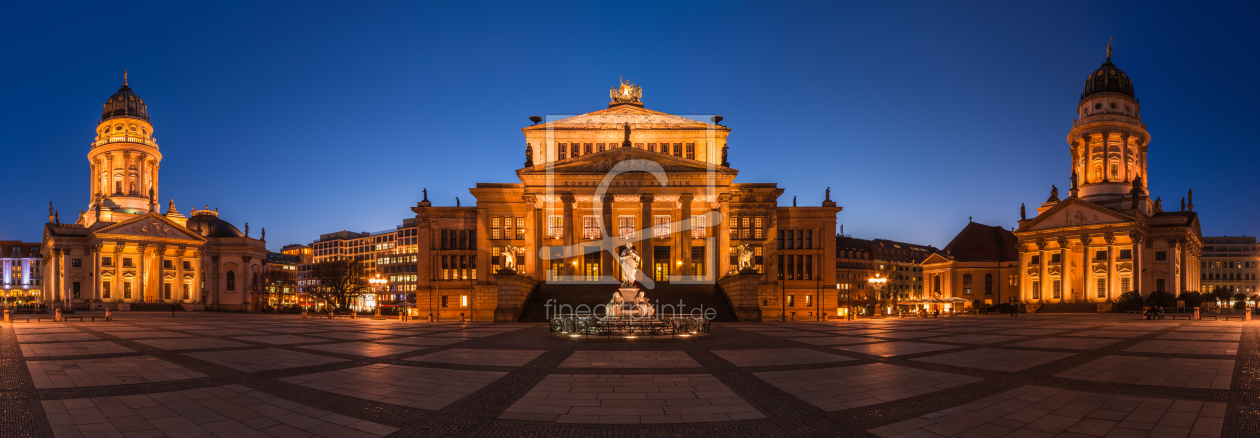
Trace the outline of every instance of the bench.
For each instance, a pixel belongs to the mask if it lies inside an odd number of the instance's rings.
[[[1245,320],[1246,316],[1244,315],[1228,315],[1224,317],[1227,322],[1231,319],[1234,319]]]
[[[109,317],[107,317],[103,315],[97,315],[95,316],[91,316],[91,320],[94,321],[98,318],[102,318],[102,320],[109,321]],[[80,321],[82,321],[82,317],[80,317]]]
[[[80,316],[64,316],[63,314],[62,320],[63,318],[63,322],[65,322],[65,320],[76,318],[80,321],[78,322],[82,322],[84,317]]]
[[[1189,319],[1193,319],[1192,315],[1188,314],[1169,314],[1171,315],[1167,315],[1172,319],[1175,320],[1179,318]]]
[[[1208,318],[1212,318],[1213,321],[1216,321],[1218,317],[1215,315],[1201,315],[1200,320],[1202,320]]]

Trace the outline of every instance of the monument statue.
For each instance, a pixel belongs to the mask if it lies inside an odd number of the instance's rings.
[[[731,167],[728,159],[728,146],[723,145],[721,152],[721,165],[724,167]]]
[[[655,310],[655,308],[651,306],[644,293],[646,292],[640,291],[635,300],[636,316],[641,317],[653,317]]]
[[[525,150],[526,159],[524,163],[524,167],[533,167],[533,156],[532,158],[533,152],[532,145],[527,145],[526,152]]]
[[[1021,220],[1026,220],[1026,212],[1024,203],[1021,203],[1020,212]]]
[[[621,317],[624,301],[622,295],[618,292],[614,292],[613,297],[607,305],[607,316],[612,317]]]
[[[619,83],[618,87],[610,89],[610,98],[612,102],[619,103],[640,103],[642,94],[641,87],[630,83],[622,77],[619,77]]]
[[[250,224],[246,223],[244,225],[244,233],[245,237],[248,237],[249,235],[249,225]]]
[[[739,268],[740,270],[753,268],[752,262],[753,252],[749,244],[742,244],[737,247],[739,252],[738,257]]]
[[[625,248],[621,251],[620,258],[620,264],[622,280],[622,287],[633,287],[640,260],[640,258],[632,243],[628,243]]]
[[[500,264],[504,270],[515,270],[515,264],[513,251],[512,247],[504,247],[500,255],[501,259]]]
[[[265,241],[265,227],[261,229],[261,236],[259,240],[264,241]]]
[[[1056,186],[1052,185],[1051,193],[1049,198],[1048,198],[1047,202],[1058,202],[1059,200],[1058,194],[1058,190]]]

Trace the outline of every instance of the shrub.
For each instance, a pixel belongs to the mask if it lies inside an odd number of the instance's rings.
[[[1115,307],[1116,311],[1122,312],[1136,310],[1141,310],[1143,307],[1144,301],[1140,294],[1134,291],[1130,291],[1122,294],[1118,297],[1117,302]]]
[[[1167,308],[1173,308],[1176,304],[1176,298],[1171,293],[1162,291],[1155,291],[1150,294],[1147,299],[1147,303],[1151,305]]]
[[[1193,308],[1198,307],[1202,305],[1205,299],[1201,293],[1197,292],[1185,292],[1180,295],[1179,299],[1184,300],[1186,308]]]

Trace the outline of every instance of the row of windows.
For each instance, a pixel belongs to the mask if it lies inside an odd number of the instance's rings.
[[[441,236],[439,249],[446,250],[476,250],[476,230],[442,230],[440,234]]]
[[[617,143],[558,143],[557,151],[559,160],[602,152],[608,149],[617,148]],[[658,148],[658,143],[646,143],[646,149],[651,152],[659,152],[665,154],[695,160],[695,143],[673,143],[671,148],[671,143],[660,143]],[[645,143],[635,143],[635,148],[645,149]]]
[[[476,256],[462,255],[442,255],[440,258],[441,267],[440,280],[477,280]]]
[[[1256,280],[1256,274],[1244,273],[1239,274],[1231,273],[1226,274],[1224,273],[1203,273],[1201,276],[1201,280]]]
[[[813,280],[813,255],[779,255],[778,260],[779,265],[778,274],[778,280]]]
[[[764,222],[763,217],[757,216],[745,216],[741,217],[731,216],[729,220],[730,239],[763,239]]]
[[[1255,268],[1258,263],[1249,261],[1239,262],[1235,262],[1231,261],[1227,262],[1223,261],[1214,261],[1210,262],[1201,262],[1201,268],[1205,269],[1210,268],[1225,268],[1229,269],[1250,268]]]
[[[1107,278],[1097,278],[1096,298],[1107,298],[1107,293],[1108,283]],[[1052,280],[1051,299],[1062,299],[1063,292],[1062,287],[1062,280]],[[1032,287],[1032,299],[1042,299],[1041,285],[1040,281],[1033,281],[1031,285]],[[1121,277],[1120,294],[1129,292],[1131,289],[1131,278],[1127,277]],[[1165,283],[1165,279],[1156,279],[1156,291],[1164,291]]]
[[[778,230],[778,249],[812,249],[812,230]]]
[[[1132,259],[1132,250],[1124,249],[1119,251],[1118,260],[1128,260]],[[1108,259],[1108,250],[1101,250],[1095,252],[1095,261],[1104,261]],[[1166,252],[1161,251],[1155,253],[1155,261],[1162,261],[1166,260]],[[1052,253],[1051,256],[1050,263],[1060,263],[1062,254]],[[1040,255],[1032,255],[1030,259],[1030,264],[1040,264],[1041,262]]]
[[[524,217],[502,217],[494,216],[490,218],[491,220],[491,240],[508,239],[524,240],[526,234]]]
[[[795,295],[786,295],[786,307],[797,307],[797,302],[795,299]],[[802,307],[813,307],[813,295],[804,295],[804,301]]]

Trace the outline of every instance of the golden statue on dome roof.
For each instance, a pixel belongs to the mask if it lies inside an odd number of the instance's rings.
[[[610,89],[610,98],[613,103],[641,103],[642,92],[639,86],[631,84],[622,77],[619,77],[619,86],[614,88]]]

